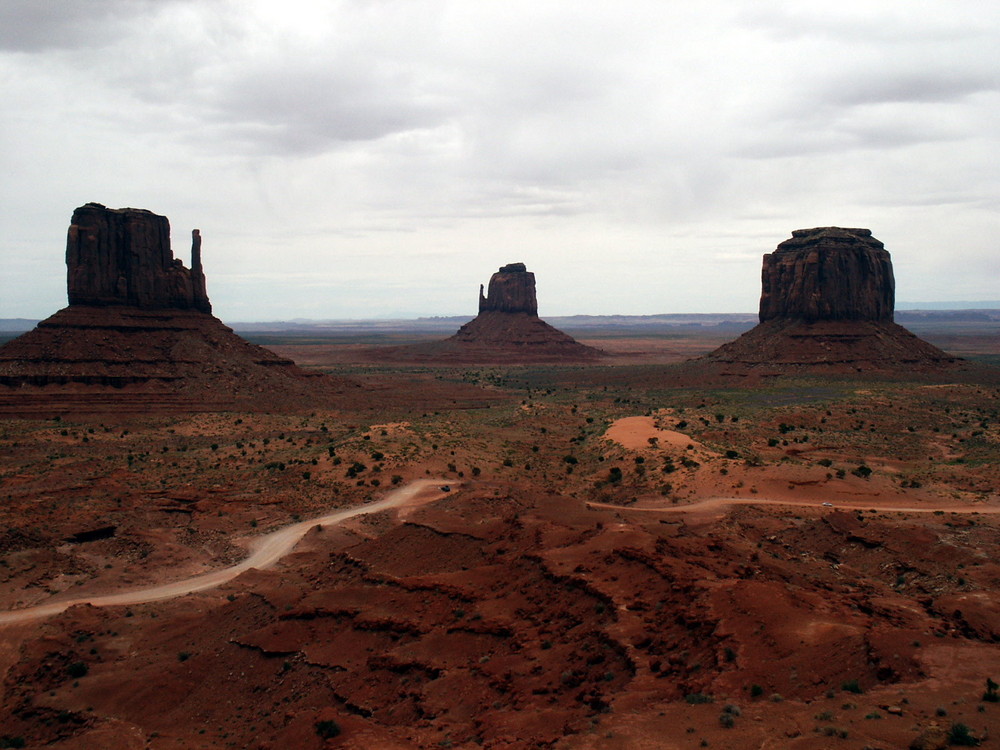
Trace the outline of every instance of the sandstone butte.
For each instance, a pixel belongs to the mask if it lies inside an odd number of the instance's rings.
[[[439,342],[396,347],[387,347],[369,352],[375,359],[390,361],[494,362],[511,363],[588,361],[601,357],[604,352],[580,343],[567,334],[546,323],[538,317],[535,277],[522,263],[512,263],[501,267],[490,279],[486,296],[480,284],[478,315],[459,329],[453,336]]]
[[[699,362],[720,364],[733,374],[749,371],[805,371],[854,372],[933,371],[960,366],[961,361],[912,334],[893,320],[895,285],[890,255],[868,229],[825,227],[797,230],[773,252],[763,255],[762,284],[758,326],[705,356]]]
[[[68,232],[66,256],[69,305],[38,324],[36,328],[0,347],[0,414],[57,414],[67,411],[143,412],[179,409],[188,410],[246,409],[251,411],[325,404],[354,384],[307,371],[265,349],[244,340],[212,315],[202,266],[200,231],[192,230],[191,269],[172,256],[169,219],[146,210],[130,208],[110,209],[94,202],[75,209]]]

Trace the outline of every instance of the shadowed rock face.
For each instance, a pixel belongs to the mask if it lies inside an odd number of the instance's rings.
[[[483,287],[480,285],[479,313],[488,312],[524,313],[537,317],[537,304],[534,273],[527,271],[524,263],[513,263],[502,267],[489,279],[488,296],[483,297]]]
[[[793,236],[763,258],[760,322],[755,328],[703,357],[702,362],[723,363],[732,375],[764,370],[773,373],[823,369],[834,372],[910,372],[933,371],[954,366],[960,361],[928,343],[893,322],[894,280],[890,255],[869,230],[828,227],[793,231]]]
[[[881,242],[872,237],[869,229],[822,228],[795,230],[791,239],[781,243],[773,253],[763,255],[762,292],[759,317],[761,322],[776,319],[800,320],[808,322],[825,321],[859,321],[892,322],[894,306],[894,280],[890,256]]]
[[[193,231],[191,269],[185,268],[180,260],[174,258],[171,250],[169,222],[167,218],[142,209],[109,209],[98,203],[89,203],[74,211],[68,234],[66,256],[69,305],[124,306],[148,310],[192,310],[211,313],[200,256],[201,240],[198,230]]]
[[[454,335],[443,341],[396,347],[385,347],[368,352],[372,358],[382,361],[439,361],[471,363],[485,362],[553,362],[590,360],[604,355],[601,351],[580,343],[567,334],[551,326],[538,317],[534,274],[527,271],[524,263],[513,263],[501,267],[490,279],[487,297],[480,286],[478,315],[459,329]]]
[[[358,384],[303,370],[270,351],[243,340],[211,314],[200,257],[200,233],[193,231],[192,268],[187,270],[171,253],[168,220],[149,211],[129,208],[114,210],[91,202],[75,210],[68,233],[67,253],[69,306],[55,313],[29,332],[0,346],[0,414],[28,415],[78,413],[228,410],[260,410],[315,408],[317,404],[342,403],[343,394]]]

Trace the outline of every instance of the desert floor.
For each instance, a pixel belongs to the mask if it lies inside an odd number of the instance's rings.
[[[73,415],[0,421],[0,747],[117,748],[863,748],[942,747],[968,733],[995,747],[1000,733],[1000,704],[990,699],[986,680],[1000,681],[1000,377],[784,377],[765,382],[681,385],[661,375],[673,363],[713,347],[717,338],[639,336],[584,340],[617,355],[594,365],[396,367],[365,362],[366,341],[273,342],[275,352],[360,382],[373,396],[362,406],[288,414]],[[953,340],[954,349],[991,362],[1000,352],[995,336]],[[412,403],[377,396],[388,381],[412,383]]]

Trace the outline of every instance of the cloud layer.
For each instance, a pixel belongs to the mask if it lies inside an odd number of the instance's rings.
[[[660,2],[584,3],[557,1],[466,3],[424,0],[283,1],[187,0],[9,0],[0,7],[0,154],[7,178],[0,188],[1,317],[48,315],[65,302],[61,251],[71,209],[87,201],[143,207],[169,216],[178,238],[197,225],[203,232],[210,294],[221,317],[232,320],[473,313],[478,284],[503,262],[523,261],[537,273],[542,314],[754,310],[759,292],[760,257],[797,228],[829,224],[869,227],[893,254],[900,299],[997,299],[1000,93],[1000,9],[967,0],[948,3],[880,0],[826,4],[728,0],[699,5]]]

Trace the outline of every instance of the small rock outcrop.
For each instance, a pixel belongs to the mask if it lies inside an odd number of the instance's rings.
[[[869,229],[821,228],[797,230],[773,252],[763,255],[762,288],[758,326],[705,356],[701,361],[724,365],[734,374],[822,369],[834,372],[939,370],[961,361],[942,351],[893,322],[895,288],[891,259],[881,242],[874,238]]]
[[[168,218],[138,208],[110,209],[93,202],[75,210],[69,229],[66,256],[69,305],[40,323],[36,328],[0,347],[0,414],[57,414],[64,413],[296,409],[341,402],[340,395],[357,384],[306,371],[268,350],[245,341],[212,315],[201,260],[201,237],[198,229],[193,231],[191,269],[172,256]]]
[[[603,352],[578,342],[570,336],[546,323],[538,317],[535,277],[521,262],[503,265],[490,279],[486,296],[482,284],[479,291],[479,314],[464,325],[451,337],[443,341],[394,347],[385,347],[367,352],[370,358],[380,361],[429,361],[501,363],[547,362],[591,360],[603,356]]]
[[[490,278],[487,297],[483,295],[483,286],[480,284],[479,313],[489,312],[522,313],[537,317],[537,303],[534,274],[527,271],[524,263],[513,263],[502,267]]]
[[[762,288],[759,317],[761,322],[774,319],[795,319],[807,322],[852,320],[880,322],[893,322],[895,288],[891,259],[883,244],[873,237],[870,230],[825,227],[792,231],[792,238],[779,244],[774,252],[763,255]]]
[[[199,229],[192,232],[191,269],[185,268],[180,260],[172,256],[168,218],[146,210],[130,208],[110,209],[98,203],[88,203],[74,211],[68,233],[66,254],[68,297],[69,305],[111,306],[115,305],[147,310],[167,309],[190,310],[211,313],[201,261],[201,239]]]

